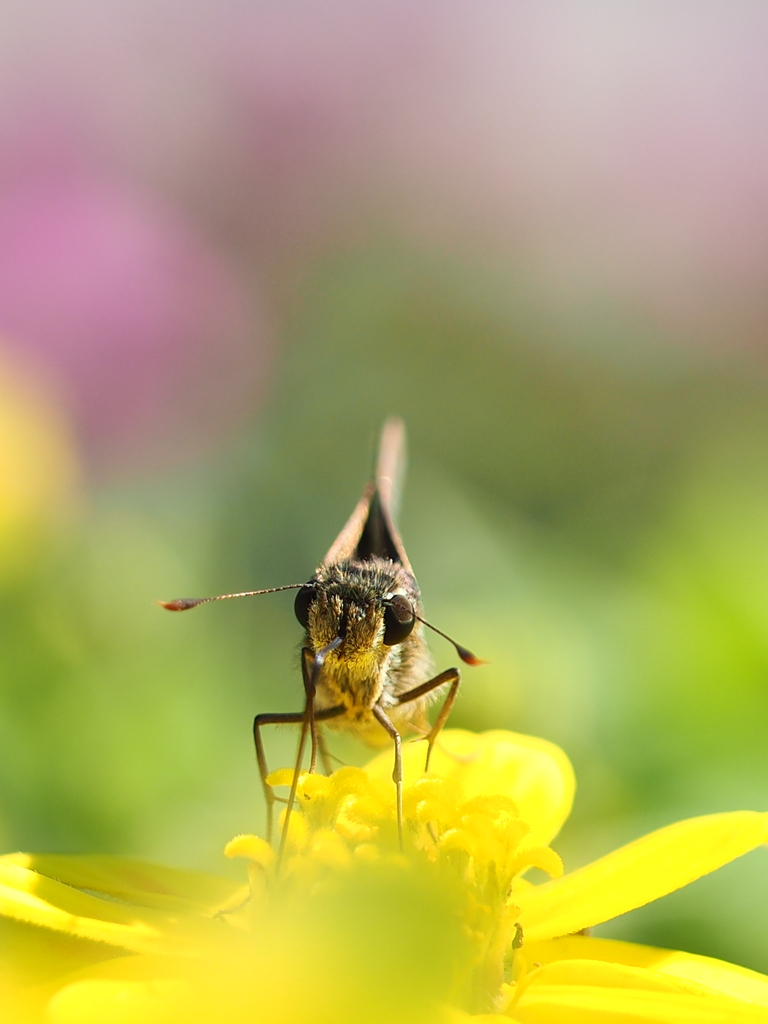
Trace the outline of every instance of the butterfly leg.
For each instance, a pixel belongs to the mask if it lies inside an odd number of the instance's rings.
[[[258,766],[267,808],[266,836],[268,843],[272,842],[274,810],[274,804],[277,799],[273,787],[268,784],[267,780],[269,773],[261,730],[264,725],[293,724],[302,722],[304,717],[303,713],[265,713],[256,716],[253,725],[253,732]]]
[[[379,704],[373,706],[373,715],[392,739],[395,747],[395,759],[393,777],[396,787],[396,801],[399,847],[403,851],[403,797],[402,744],[400,735],[396,727]]]
[[[428,771],[432,750],[435,742],[446,722],[451,712],[457,696],[461,677],[458,668],[449,668],[432,679],[399,696],[397,704],[404,704],[422,697],[443,685],[451,685],[448,693],[433,725],[426,738],[428,745],[424,771]]]
[[[313,678],[314,668],[314,658],[312,654],[307,648],[303,648],[301,661],[302,675],[306,697],[306,712],[308,716],[308,723],[311,740],[311,750],[309,771],[313,774],[316,770],[319,738],[317,720],[314,708],[315,686]]]
[[[313,704],[314,700],[314,684],[307,692],[307,698],[302,718],[302,725],[296,761],[287,804],[278,850],[276,871],[279,872],[287,842],[290,819],[295,801],[307,736],[312,731],[314,741],[313,750],[316,757],[317,722],[332,718],[344,712],[345,708],[340,706],[315,712]]]
[[[258,766],[267,807],[267,839],[271,844],[274,819],[274,803],[282,798],[276,797],[273,788],[267,782],[269,773],[261,730],[263,726],[269,725],[292,724],[303,724],[306,719],[306,712],[296,712],[292,713],[265,713],[254,717],[253,732]],[[343,712],[343,707],[320,710],[314,717],[316,721],[322,721],[335,717]],[[295,774],[300,770],[300,758]],[[304,743],[300,743],[302,757]],[[303,738],[305,743],[306,737],[306,731]]]

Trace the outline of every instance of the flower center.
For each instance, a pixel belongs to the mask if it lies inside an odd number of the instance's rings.
[[[516,889],[529,884],[520,876],[533,865],[554,876],[563,873],[560,858],[551,848],[533,845],[527,840],[531,831],[512,800],[502,795],[480,795],[465,800],[458,781],[426,775],[404,789],[405,851],[399,849],[393,784],[369,776],[363,769],[345,767],[328,776],[302,773],[297,784],[297,804],[289,822],[284,860],[278,878],[275,852],[267,843],[252,836],[239,836],[226,847],[227,856],[246,856],[251,862],[249,875],[254,906],[269,893],[285,889],[308,888],[343,875],[355,867],[371,870],[423,870],[437,876],[456,892],[464,932],[474,951],[472,959],[474,1005],[491,1007],[497,999],[506,975],[508,981],[515,949],[522,945],[522,933],[517,924]],[[269,776],[269,785],[291,785],[292,770],[282,769]]]

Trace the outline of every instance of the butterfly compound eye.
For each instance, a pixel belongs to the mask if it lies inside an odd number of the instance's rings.
[[[294,609],[296,617],[300,624],[307,630],[309,623],[309,614],[310,606],[315,596],[315,587],[307,585],[300,588],[295,598]]]
[[[402,642],[409,636],[413,629],[416,621],[411,603],[404,595],[394,595],[384,609],[384,630],[383,643],[388,646],[392,646]]]

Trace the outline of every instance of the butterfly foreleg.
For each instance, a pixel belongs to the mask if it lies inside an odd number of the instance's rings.
[[[308,770],[313,774],[316,770],[317,757],[319,742],[316,713],[314,707],[315,690],[314,671],[314,658],[310,650],[306,648],[302,648],[301,666],[302,670],[302,676],[306,697],[306,712],[311,743],[310,765]]]

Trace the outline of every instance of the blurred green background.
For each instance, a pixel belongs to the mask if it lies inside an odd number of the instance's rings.
[[[4,7],[0,80],[0,439],[0,843],[3,849],[122,852],[220,871],[225,840],[264,824],[250,732],[255,712],[300,708],[296,625],[288,593],[167,616],[153,600],[281,585],[308,578],[360,495],[383,417],[396,412],[408,423],[410,460],[400,526],[433,622],[491,662],[467,671],[451,725],[535,732],[564,746],[580,780],[574,815],[555,845],[572,868],[648,830],[688,815],[743,808],[768,811],[768,308],[764,299],[768,246],[766,8],[760,4],[600,4],[356,5],[233,4],[178,6],[158,0],[142,5],[44,5],[47,17],[34,21],[20,2]],[[768,972],[768,861],[760,850],[676,895],[600,929],[600,933],[719,956]],[[282,729],[269,739],[273,765],[288,763],[296,737]],[[441,669],[456,657],[437,636],[431,646]],[[360,760],[366,753],[343,740],[338,752]]]

